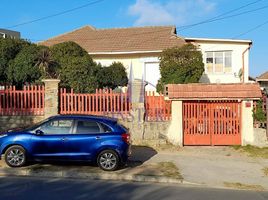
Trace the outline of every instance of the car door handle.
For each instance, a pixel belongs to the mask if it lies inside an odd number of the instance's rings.
[[[102,138],[99,136],[94,137],[97,139],[95,140],[100,140]]]
[[[68,139],[69,138],[64,138],[66,137],[60,139],[63,141],[67,141]]]

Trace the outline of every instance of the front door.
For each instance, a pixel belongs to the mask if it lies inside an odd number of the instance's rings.
[[[157,62],[153,62],[151,63],[145,63],[145,80],[147,83],[146,87],[145,88],[146,91],[156,91],[156,86],[161,76],[160,74],[159,63]]]

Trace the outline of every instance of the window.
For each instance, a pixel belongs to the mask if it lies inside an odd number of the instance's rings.
[[[102,123],[100,124],[103,130],[103,132],[108,133],[108,132],[112,132],[112,129],[107,125]]]
[[[71,129],[73,121],[71,120],[52,120],[42,125],[40,128],[44,133],[45,134],[69,134],[71,133]]]
[[[206,57],[206,72],[209,73],[231,73],[232,71],[232,52],[230,51],[219,51],[215,52],[207,52],[205,53]]]
[[[83,121],[77,121],[77,127],[76,132],[77,134],[81,134],[100,133],[101,131],[99,124],[96,122],[90,121],[86,121],[87,120]]]

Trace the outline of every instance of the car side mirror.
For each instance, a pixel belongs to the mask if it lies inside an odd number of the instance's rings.
[[[41,130],[39,129],[35,131],[35,134],[38,135],[44,135],[44,132]]]

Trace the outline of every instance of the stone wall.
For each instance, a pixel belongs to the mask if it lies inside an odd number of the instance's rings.
[[[8,130],[14,128],[22,127],[26,127],[34,124],[46,118],[43,116],[1,116],[0,119],[0,131]]]
[[[253,135],[254,139],[252,143],[250,144],[252,145],[262,147],[268,147],[268,142],[267,138],[266,129],[260,128],[254,128],[254,133]]]
[[[142,143],[146,142],[146,143],[150,142],[157,143],[159,144],[167,141],[167,137],[168,131],[170,125],[170,121],[154,122],[146,122],[146,121],[138,123],[134,121],[131,121],[119,119],[119,123],[123,125],[128,128],[130,133],[131,133],[131,138],[135,145],[136,144]]]

